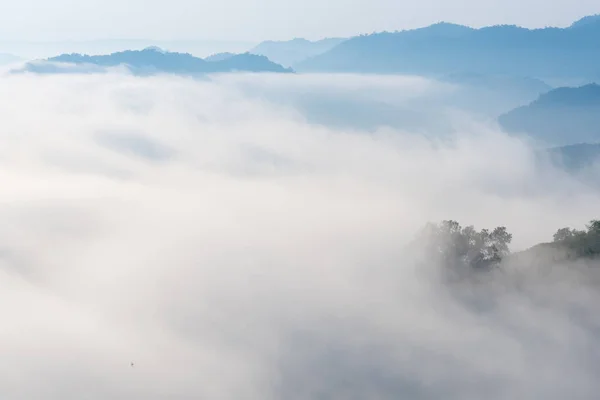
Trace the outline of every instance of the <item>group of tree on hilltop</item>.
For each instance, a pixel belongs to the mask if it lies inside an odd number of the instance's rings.
[[[510,253],[509,246],[514,236],[507,231],[507,227],[499,226],[492,230],[487,229],[477,230],[472,226],[463,227],[457,221],[447,220],[437,224],[429,223],[419,237],[419,242],[425,245],[426,254],[448,266],[458,267],[465,266],[475,268],[487,268],[499,265]],[[568,228],[561,228],[554,234],[552,243],[544,245],[564,250],[576,258],[590,258],[600,256],[600,220],[591,220],[584,231]]]
[[[587,225],[585,230],[579,230],[568,228],[561,228],[555,233],[553,239],[555,244],[557,244],[573,252],[575,256],[582,257],[593,257],[600,254],[600,220],[593,220]]]
[[[508,233],[506,227],[498,227],[492,230],[484,229],[478,231],[472,226],[462,227],[458,222],[451,220],[445,220],[438,224],[428,224],[422,233],[427,247],[427,252],[445,263],[449,263],[455,266],[463,265],[477,268],[494,265],[500,262],[504,257],[510,253],[509,246],[512,240],[512,234]]]

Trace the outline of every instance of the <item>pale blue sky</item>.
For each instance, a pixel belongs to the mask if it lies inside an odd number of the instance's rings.
[[[267,39],[287,39],[295,37],[319,38],[326,36],[345,36],[376,31],[418,27],[443,20],[477,26],[502,23],[512,23],[530,27],[553,25],[563,26],[584,15],[600,12],[600,0],[348,0],[304,0],[300,1],[278,0],[28,0],[2,0],[0,6],[0,41],[43,40],[82,40],[112,38],[147,38],[160,40],[181,39],[236,40],[257,41]]]

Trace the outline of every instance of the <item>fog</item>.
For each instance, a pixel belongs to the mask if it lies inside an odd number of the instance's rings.
[[[99,75],[3,75],[0,79],[0,216],[0,308],[3,321],[0,333],[0,393],[3,399],[429,399],[595,398],[598,391],[597,290],[584,283],[562,285],[545,280],[496,293],[465,287],[459,290],[421,271],[406,247],[426,222],[452,219],[481,228],[505,225],[514,235],[514,252],[548,240],[559,226],[580,226],[597,215],[600,191],[550,166],[540,169],[529,141],[503,134],[497,127],[448,107],[427,108],[428,120],[440,118],[441,123],[403,127],[337,123],[344,120],[313,119],[312,109],[327,117],[327,109],[309,102],[324,96],[372,100],[417,110],[452,89],[447,86],[417,77],[222,75],[204,81],[163,76],[139,78],[113,72]],[[305,93],[303,108],[293,99]],[[511,278],[498,278],[502,287]]]

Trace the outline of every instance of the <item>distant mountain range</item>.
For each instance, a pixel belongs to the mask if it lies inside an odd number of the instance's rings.
[[[555,164],[559,165],[569,172],[575,172],[594,165],[600,166],[600,143],[596,143],[592,144],[588,143],[579,143],[581,144],[576,144],[559,147],[554,147],[547,150],[547,153]]]
[[[165,40],[143,39],[110,39],[88,40],[54,41],[21,41],[5,37],[2,41],[2,52],[18,55],[26,60],[43,59],[59,54],[68,53],[93,54],[105,54],[134,49],[142,49],[152,46],[156,46],[174,52],[184,52],[203,58],[212,54],[224,52],[242,53],[255,46],[257,42],[249,41],[205,40]]]
[[[247,53],[234,55],[218,59],[206,60],[185,53],[167,52],[155,47],[151,47],[143,50],[131,50],[113,53],[108,55],[99,55],[65,54],[45,60],[27,63],[22,71],[40,73],[103,72],[106,68],[122,66],[128,69],[134,74],[143,75],[159,73],[183,74],[187,75],[228,72],[268,72],[285,73],[293,71],[271,61],[266,57]]]
[[[218,61],[222,61],[228,59],[237,55],[237,54],[232,53],[228,52],[223,52],[225,53],[217,53],[204,58],[205,61],[213,62]]]
[[[248,51],[253,54],[262,55],[267,57],[271,60],[284,66],[291,67],[297,63],[326,52],[346,40],[343,38],[328,38],[317,41],[311,41],[300,38],[287,41],[265,41]]]
[[[503,75],[485,75],[480,73],[466,72],[461,73],[453,73],[442,76],[439,80],[444,82],[457,84],[484,89],[495,90],[504,89],[509,87],[526,92],[535,92],[539,94],[550,91],[552,87],[543,81],[535,78]]]
[[[551,78],[585,78],[592,81],[600,77],[600,16],[590,16],[577,21],[567,28],[528,29],[516,26],[503,25],[476,29],[465,26],[442,22],[425,28],[395,32],[387,32],[357,36],[342,42],[324,53],[295,64],[294,68],[300,72],[338,72],[414,74],[433,76],[467,72],[537,77],[542,79]]]
[[[538,79],[518,76],[498,75],[486,75],[479,73],[452,73],[438,78],[439,82],[455,85],[455,89],[445,99],[445,103],[454,107],[495,119],[502,113],[515,107],[527,104],[536,99],[542,94],[550,91],[553,87]]]
[[[584,17],[579,20],[575,22],[570,26],[573,28],[579,28],[586,27],[590,25],[597,24],[600,22],[600,14],[595,14],[597,15],[592,15]]]
[[[555,89],[543,94],[539,98],[528,105],[520,107],[500,116],[498,120],[503,129],[510,132],[527,134],[543,142],[558,146],[575,143],[588,142],[600,142],[600,85],[594,84],[590,84],[574,88],[564,87]]]

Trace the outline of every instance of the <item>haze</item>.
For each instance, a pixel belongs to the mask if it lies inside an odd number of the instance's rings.
[[[388,0],[354,1],[333,0],[326,3],[314,0],[307,0],[299,2],[269,0],[251,1],[236,0],[212,1],[173,0],[130,0],[125,2],[113,0],[50,0],[9,0],[0,5],[0,38],[4,41],[74,41],[104,39],[193,40],[219,40],[257,42],[264,40],[287,40],[297,37],[316,39],[327,37],[346,37],[375,31],[408,29],[425,26],[441,21],[446,21],[478,27],[499,24],[515,24],[527,27],[566,26],[577,19],[600,11],[597,0],[555,0],[550,8],[544,0],[485,0],[462,0],[458,1],[430,0],[416,2]]]
[[[0,78],[2,202],[0,293],[3,327],[0,331],[0,388],[5,399],[287,399],[410,398],[419,399],[594,398],[600,387],[596,373],[600,360],[595,344],[597,291],[574,291],[541,278],[542,288],[472,295],[497,304],[492,308],[467,307],[450,287],[419,272],[406,247],[424,223],[452,217],[482,226],[507,225],[515,235],[514,250],[549,239],[557,226],[582,225],[597,211],[600,191],[548,165],[539,171],[532,150],[525,142],[458,114],[452,134],[426,139],[423,135],[390,128],[342,128],[309,122],[304,111],[278,100],[282,93],[294,93],[298,87],[344,97],[360,88],[372,97],[385,98],[391,90],[401,94],[401,104],[442,95],[448,88],[427,79],[406,77],[319,76],[223,75],[204,81],[172,77],[137,78],[119,73],[63,76],[7,75]],[[582,322],[572,317],[563,302],[576,305]]]

